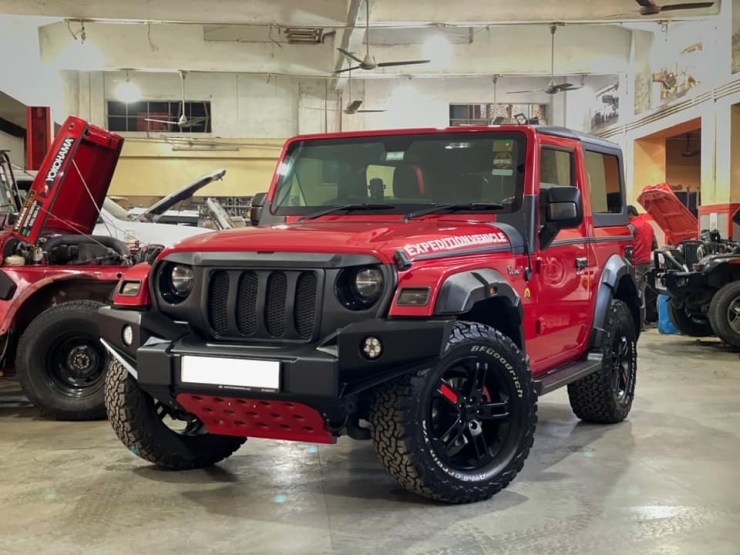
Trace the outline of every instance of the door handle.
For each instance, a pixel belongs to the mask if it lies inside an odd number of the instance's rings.
[[[581,270],[586,268],[588,265],[588,259],[585,257],[577,257],[575,260],[575,265],[577,270]]]

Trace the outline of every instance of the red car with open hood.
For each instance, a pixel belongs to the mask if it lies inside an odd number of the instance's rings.
[[[121,275],[131,262],[127,247],[115,238],[90,236],[99,214],[99,207],[108,189],[123,143],[121,137],[72,116],[64,122],[24,200],[16,187],[8,154],[0,155],[0,184],[5,202],[0,209],[3,225],[0,235],[2,262],[0,269],[0,364],[4,375],[17,375],[26,395],[46,415],[63,419],[84,419],[105,417],[102,382],[108,354],[99,344],[95,315],[97,310],[110,296]]]

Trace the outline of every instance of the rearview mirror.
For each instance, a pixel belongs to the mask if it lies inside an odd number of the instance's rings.
[[[249,214],[249,219],[252,226],[258,226],[261,218],[267,194],[268,193],[263,192],[255,194],[252,199]]]
[[[540,233],[540,248],[546,248],[554,239],[560,230],[579,227],[583,220],[583,212],[581,195],[579,188],[566,186],[567,187],[552,187],[540,192],[541,213],[544,221]]]

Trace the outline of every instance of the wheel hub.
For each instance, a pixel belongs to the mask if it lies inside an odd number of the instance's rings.
[[[67,357],[66,364],[70,371],[78,377],[84,377],[96,371],[97,365],[97,354],[88,346],[76,346],[71,349]]]
[[[511,410],[509,403],[509,397],[501,383],[488,376],[488,364],[470,357],[461,362],[453,363],[447,372],[443,373],[433,394],[431,410],[432,425],[431,438],[435,449],[442,459],[452,466],[461,470],[471,470],[484,468],[492,462],[503,444],[510,428]]]

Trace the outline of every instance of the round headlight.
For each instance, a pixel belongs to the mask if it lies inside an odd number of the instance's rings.
[[[365,268],[357,271],[350,283],[353,291],[362,301],[369,302],[375,301],[381,296],[383,289],[383,276],[380,270],[376,268]]]
[[[188,296],[192,290],[193,286],[193,271],[190,266],[182,265],[176,265],[172,267],[170,275],[170,281],[174,293],[183,298]]]

